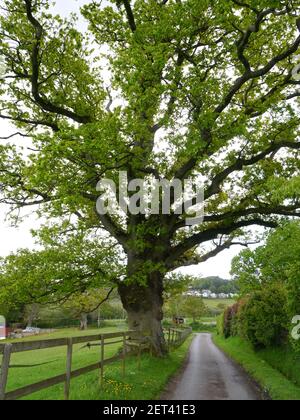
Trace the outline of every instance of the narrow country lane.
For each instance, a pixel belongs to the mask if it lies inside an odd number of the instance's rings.
[[[260,391],[243,370],[236,364],[227,357],[216,347],[212,341],[211,335],[202,333],[196,335],[191,345],[189,357],[186,365],[182,373],[176,378],[171,381],[162,397],[165,400],[261,400]]]

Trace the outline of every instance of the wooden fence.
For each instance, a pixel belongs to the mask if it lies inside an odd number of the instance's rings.
[[[169,347],[169,348],[174,347],[181,345],[192,332],[192,328],[170,328],[164,330],[167,343]]]
[[[17,342],[15,343],[0,344],[0,354],[3,355],[2,360],[0,378],[0,400],[15,400],[61,383],[65,383],[64,390],[64,396],[65,400],[69,400],[71,379],[75,378],[98,369],[100,372],[100,381],[102,386],[104,379],[104,367],[109,364],[122,360],[122,375],[125,376],[126,359],[126,355],[133,353],[127,349],[134,349],[134,354],[137,355],[139,367],[141,363],[141,352],[151,345],[144,342],[138,342],[129,339],[134,331],[128,331],[124,332],[109,333],[98,335],[83,336],[79,337]],[[12,391],[6,392],[11,356],[14,352],[15,353],[46,349],[66,346],[66,372],[62,374]],[[87,342],[87,346],[99,345],[99,360],[98,362],[76,370],[72,370],[72,365],[73,345]],[[165,332],[169,347],[180,345],[187,337],[191,333],[191,329],[170,329]],[[105,359],[105,346],[118,343],[122,344],[122,351],[114,356],[109,358]]]
[[[0,354],[3,354],[2,361],[0,379],[0,400],[15,400],[29,395],[36,392],[53,386],[61,383],[65,383],[64,396],[67,401],[69,399],[71,379],[93,371],[99,369],[101,382],[103,383],[104,371],[104,366],[119,360],[122,360],[122,374],[125,375],[126,346],[126,342],[132,332],[127,330],[127,332],[105,333],[107,334],[85,336],[69,338],[54,339],[11,343],[5,344],[0,344]],[[6,392],[7,381],[11,356],[13,353],[17,353],[59,347],[66,346],[66,373],[26,386],[10,392]],[[73,345],[81,343],[94,343],[99,342],[100,351],[99,352],[99,362],[90,365],[76,370],[72,370],[72,363]],[[104,359],[104,353],[105,346],[118,343],[122,346],[122,352],[110,358]]]

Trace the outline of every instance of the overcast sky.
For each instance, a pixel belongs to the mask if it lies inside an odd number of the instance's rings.
[[[37,226],[38,222],[34,216],[30,216],[22,223],[17,227],[11,227],[9,223],[5,219],[5,215],[7,210],[4,206],[0,206],[0,255],[5,256],[19,248],[30,247],[30,248],[34,246],[34,242],[29,231],[33,228]],[[225,278],[229,278],[230,267],[232,258],[240,252],[241,248],[237,246],[223,252],[216,257],[203,264],[183,269],[183,271],[195,275],[197,274],[205,276],[218,275]],[[84,0],[58,0],[55,7],[55,11],[61,15],[66,16],[72,11],[74,12],[78,11],[81,6],[90,1]],[[12,133],[12,129],[7,123],[0,120],[0,136],[2,137]],[[80,26],[84,31],[85,23],[81,21]]]

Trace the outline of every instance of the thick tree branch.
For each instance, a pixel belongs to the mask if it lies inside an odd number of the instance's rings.
[[[217,120],[222,113],[232,102],[235,96],[245,84],[251,80],[259,79],[269,73],[279,62],[284,60],[289,57],[297,51],[300,45],[300,35],[296,40],[293,45],[289,47],[286,51],[278,55],[268,62],[269,63],[261,69],[256,71],[252,71],[250,64],[243,54],[249,42],[251,34],[258,31],[263,20],[268,14],[275,12],[275,9],[269,9],[259,13],[256,23],[247,30],[237,44],[238,48],[238,55],[246,70],[244,74],[236,80],[221,104],[215,108],[215,120]],[[198,157],[194,156],[187,161],[176,171],[175,176],[177,178],[182,179],[194,169],[198,161]],[[291,80],[291,74],[286,77],[285,81],[278,86],[273,87],[269,92],[261,97],[259,100],[263,104],[282,87],[288,84]],[[210,129],[206,128],[205,131],[201,133],[201,139],[205,141],[208,146],[211,144],[212,138]],[[255,110],[248,108],[244,113],[251,118],[261,115],[264,111],[255,112]],[[299,92],[295,92],[295,93],[286,97],[285,101],[299,96]],[[300,17],[296,23],[300,33]]]
[[[271,228],[276,228],[278,225],[278,223],[271,221],[267,221],[260,218],[253,218],[253,219],[237,221],[238,222],[232,222],[226,225],[221,225],[216,227],[210,228],[202,232],[197,233],[186,239],[181,243],[171,249],[170,256],[166,262],[168,266],[172,266],[172,264],[189,250],[202,243],[210,241],[215,239],[221,235],[229,235],[238,230],[242,228],[256,225],[259,226]]]
[[[118,226],[108,214],[104,215],[100,215],[95,209],[95,211],[104,229],[112,235],[123,247],[125,251],[128,251],[128,237],[126,233]]]
[[[125,250],[127,250],[128,246],[127,245],[128,237],[125,231],[113,221],[109,214],[102,215],[97,212],[96,207],[96,203],[98,198],[99,198],[96,194],[92,194],[84,192],[82,192],[81,195],[83,197],[95,204],[95,213],[97,217],[100,221],[103,226],[103,228],[115,238],[122,245]]]
[[[200,264],[207,261],[212,258],[216,256],[223,251],[232,247],[233,246],[240,246],[247,247],[252,244],[257,244],[258,241],[253,242],[249,241],[250,242],[235,241],[234,238],[229,238],[223,241],[221,237],[219,243],[214,243],[215,248],[204,254],[203,255],[197,254],[193,257],[186,260],[184,258],[179,260],[174,263],[171,269],[174,270],[178,268],[183,267]]]
[[[244,85],[248,81],[262,77],[269,73],[278,63],[286,59],[292,55],[292,54],[296,53],[300,45],[300,36],[298,36],[294,43],[282,53],[276,56],[268,62],[265,66],[260,69],[255,71],[251,71],[251,69],[247,69],[245,73],[235,81],[233,85],[225,97],[220,105],[215,108],[216,120],[220,115],[231,103],[234,97],[240,90]],[[297,27],[300,33],[299,25],[300,23],[300,17],[297,21]],[[265,15],[268,11],[264,11]],[[250,40],[248,38],[247,42]]]
[[[19,132],[17,132],[15,133],[7,136],[1,137],[0,136],[0,140],[8,140],[13,138],[17,136],[24,137],[24,138],[27,137],[31,137],[30,135]]]
[[[59,128],[57,124],[53,122],[50,122],[46,120],[34,119],[23,118],[20,114],[20,116],[12,116],[0,114],[0,118],[6,120],[8,120],[14,122],[18,122],[30,125],[37,126],[42,126],[51,128],[54,132],[58,132]]]
[[[43,27],[39,22],[33,15],[32,4],[32,0],[23,0],[25,1],[27,17],[29,21],[35,30],[35,40],[33,46],[31,57],[32,73],[31,77],[32,93],[33,97],[38,105],[45,111],[67,117],[79,123],[88,123],[92,121],[91,116],[85,116],[79,115],[74,112],[63,107],[57,105],[51,102],[40,94],[39,88],[40,60],[40,46],[42,41],[43,33]]]
[[[260,12],[257,8],[253,7],[250,5],[242,1],[236,0],[232,0],[233,2],[234,3],[239,6],[245,8],[247,8],[251,10],[257,14],[261,13]]]
[[[120,0],[120,2],[122,2],[125,8],[127,16],[128,22],[132,32],[135,32],[137,28],[136,25],[134,15],[130,4],[130,0]]]
[[[250,158],[238,158],[235,162],[213,177],[213,178],[209,186],[204,190],[204,199],[207,200],[213,196],[221,192],[221,186],[228,177],[235,172],[242,171],[244,167],[251,166],[261,161],[271,154],[273,155],[283,148],[287,148],[293,150],[300,150],[300,143],[283,141],[281,142],[273,143],[270,147],[258,154]],[[215,216],[215,221],[222,220],[231,216],[234,216],[234,212],[231,212],[227,215],[225,214],[213,216],[206,216],[205,221],[214,221]],[[186,210],[191,207],[197,204],[195,199],[189,201],[188,207],[186,202],[183,206]],[[190,170],[195,158],[192,158],[190,164],[185,168],[185,172],[179,173],[178,171],[177,175],[181,175],[186,173]],[[248,209],[244,215],[242,211],[236,213],[241,216],[256,213],[254,209]],[[183,220],[175,225],[175,231],[185,226],[185,221]],[[283,212],[286,210],[288,213],[288,209],[282,208],[278,208],[278,210]],[[271,210],[270,213],[264,213],[267,214],[275,214]],[[266,207],[265,212],[269,211]],[[180,218],[179,214],[176,219]]]
[[[276,206],[254,207],[246,209],[237,209],[227,212],[216,214],[208,215],[204,216],[203,223],[209,223],[226,221],[235,220],[241,217],[257,215],[264,216],[276,215],[277,216],[300,217],[300,202],[296,204],[289,206]],[[173,232],[175,232],[180,229],[186,227],[186,222],[183,220],[175,225]]]
[[[111,295],[115,289],[115,287],[112,287],[107,294],[107,295],[104,299],[99,302],[101,303],[97,304],[94,308],[91,309],[89,313],[92,313],[99,309],[99,307],[103,305],[104,303],[108,301]]]
[[[248,159],[243,159],[239,158],[231,165],[222,171],[214,177],[209,187],[205,191],[204,195],[206,200],[212,196],[221,192],[221,184],[234,172],[243,170],[243,168],[247,166],[251,166],[261,161],[265,158],[272,153],[277,153],[280,149],[285,148],[296,150],[300,150],[300,143],[292,142],[288,142],[284,141],[284,142],[273,143],[270,147],[258,154]]]
[[[235,219],[241,217],[252,215],[276,215],[292,217],[300,217],[300,202],[299,204],[288,206],[264,207],[256,207],[228,212],[221,214],[213,215],[209,215],[204,217],[204,222],[217,222],[230,219]]]
[[[33,293],[28,289],[27,293],[29,300],[27,300],[26,304],[38,303],[42,304],[46,299],[46,304],[59,305],[65,304],[67,302],[76,294],[82,294],[90,288],[90,284],[88,280],[99,274],[105,276],[106,273],[102,269],[98,269],[93,272],[84,273],[73,278],[74,284],[71,291],[64,293],[62,297],[58,297],[59,293],[58,293],[62,283],[53,281],[53,283],[47,286],[47,290],[37,294],[36,291]],[[109,298],[115,287],[111,288],[106,297],[100,304],[105,303]],[[95,310],[100,306],[99,304]],[[94,310],[90,311],[93,312]],[[70,278],[67,279],[70,280]]]

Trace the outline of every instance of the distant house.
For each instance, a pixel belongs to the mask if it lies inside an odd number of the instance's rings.
[[[184,295],[189,296],[201,297],[205,299],[228,299],[232,298],[232,299],[236,298],[237,295],[232,293],[215,293],[210,290],[206,289],[201,291],[190,288],[189,289]]]
[[[186,296],[191,296],[198,297],[202,297],[202,293],[200,291],[196,290],[190,290],[187,292],[183,294]]]
[[[212,293],[210,290],[203,290],[202,293],[202,297],[205,298],[210,298]]]

